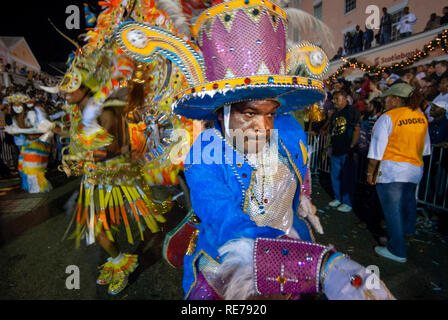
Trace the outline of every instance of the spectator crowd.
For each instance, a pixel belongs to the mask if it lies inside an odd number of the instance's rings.
[[[406,110],[410,113],[406,118],[411,123],[424,125],[420,137],[402,142],[410,149],[404,157],[410,156],[412,148],[416,148],[415,162],[400,173],[400,180],[408,174],[411,185],[410,189],[406,189],[406,199],[415,199],[416,187],[420,182],[419,199],[424,199],[424,194],[439,195],[440,205],[448,204],[447,194],[448,134],[448,61],[435,61],[435,62],[394,73],[387,71],[377,78],[365,73],[362,78],[351,82],[340,78],[326,88],[327,97],[319,110],[320,114],[317,118],[310,110],[305,116],[305,128],[309,135],[323,137],[328,142],[319,153],[319,157],[330,159],[330,177],[335,198],[328,205],[344,213],[355,212],[361,223],[366,226],[380,243],[386,244],[388,239],[390,245],[392,237],[383,230],[382,221],[386,215],[384,202],[380,200],[373,182],[368,183],[371,176],[379,174],[367,166],[377,150],[371,150],[371,144],[383,144],[382,151],[393,142],[384,140],[393,138],[393,121],[384,121],[382,115],[391,115],[391,105],[400,110]],[[391,259],[401,262],[405,262],[402,249],[397,249]],[[415,217],[410,217],[411,222],[407,229],[412,231],[412,220],[415,228]],[[389,251],[381,251],[378,254],[391,258]],[[379,175],[380,180],[386,179],[385,164],[383,164],[383,176]],[[393,240],[402,247],[401,238]],[[394,229],[388,221],[387,231]],[[382,153],[378,160],[384,160]],[[413,170],[417,170],[415,174],[409,174]],[[386,181],[383,185],[396,181]],[[407,133],[412,135],[416,130]],[[410,231],[406,236],[413,235]],[[381,125],[376,123],[381,119]],[[378,134],[382,129],[383,135]],[[407,211],[413,212],[415,208]]]
[[[337,60],[343,57],[359,53],[368,50],[374,46],[385,45],[391,42],[393,37],[393,27],[394,23],[392,15],[388,13],[388,9],[384,7],[378,32],[376,35],[370,25],[367,25],[363,31],[359,25],[356,26],[356,30],[353,32],[347,32],[344,34],[343,47],[339,47],[337,52],[332,61]],[[398,35],[397,40],[403,39],[410,36],[415,32],[414,27],[418,19],[416,15],[411,11],[409,7],[405,7],[402,15],[399,21],[395,22],[396,31]],[[445,25],[448,25],[448,6],[443,7],[443,16],[440,16],[436,13],[432,13],[423,31],[423,32],[438,28]]]

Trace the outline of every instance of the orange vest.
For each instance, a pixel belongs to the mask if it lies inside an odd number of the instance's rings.
[[[402,107],[387,111],[386,113],[392,120],[393,128],[382,160],[388,160],[398,162],[406,162],[418,166],[423,166],[423,159],[422,159],[426,135],[428,128],[428,123],[426,117],[421,111],[413,110],[407,107]]]

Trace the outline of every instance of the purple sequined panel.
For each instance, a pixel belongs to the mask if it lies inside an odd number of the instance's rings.
[[[256,240],[254,252],[256,283],[257,291],[261,294],[302,294],[315,293],[319,291],[318,275],[323,255],[328,252],[329,248],[315,244],[292,239],[262,239],[260,238]]]
[[[201,272],[199,272],[197,281],[187,300],[223,300],[208,283],[207,281]]]
[[[259,75],[274,74],[280,74],[281,64],[286,58],[286,40],[285,27],[282,20],[277,16],[269,14],[266,10],[259,12],[260,17],[257,23],[251,20],[243,10],[239,10],[235,13],[230,13],[233,19],[230,31],[229,33],[223,23],[219,18],[215,18],[212,24],[210,32],[211,35],[210,40],[204,27],[201,31],[202,43],[201,50],[207,67],[206,74],[208,81],[212,81],[224,79],[229,68],[236,77],[256,76],[258,71],[263,70]],[[263,61],[265,66],[260,69]],[[277,25],[276,30],[274,30],[274,25]]]

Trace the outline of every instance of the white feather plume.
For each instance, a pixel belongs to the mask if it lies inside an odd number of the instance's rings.
[[[175,0],[157,0],[157,5],[158,9],[165,11],[168,15],[173,24],[177,27],[179,31],[189,38],[191,35],[187,18],[184,14],[182,9],[179,4],[179,1]]]
[[[288,25],[290,29],[296,30],[300,33],[302,40],[310,40],[313,38],[322,40],[322,46],[328,46],[330,50],[335,48],[333,34],[331,29],[323,22],[312,15],[302,10],[294,8],[285,8],[288,18]],[[291,42],[287,43],[290,47]]]

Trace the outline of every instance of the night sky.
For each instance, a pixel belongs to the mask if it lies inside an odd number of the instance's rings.
[[[24,36],[27,42],[40,64],[44,71],[57,75],[58,73],[48,66],[48,63],[65,63],[68,56],[75,48],[72,44],[57,33],[48,21],[49,17],[54,25],[65,34],[79,43],[83,45],[81,41],[76,39],[80,34],[85,33],[85,24],[83,3],[87,3],[92,11],[97,14],[102,10],[97,4],[98,0],[44,0],[38,1],[2,0],[0,12],[0,36]],[[70,30],[66,28],[66,20],[70,14],[66,12],[66,8],[70,5],[77,5],[80,9],[80,30]]]

